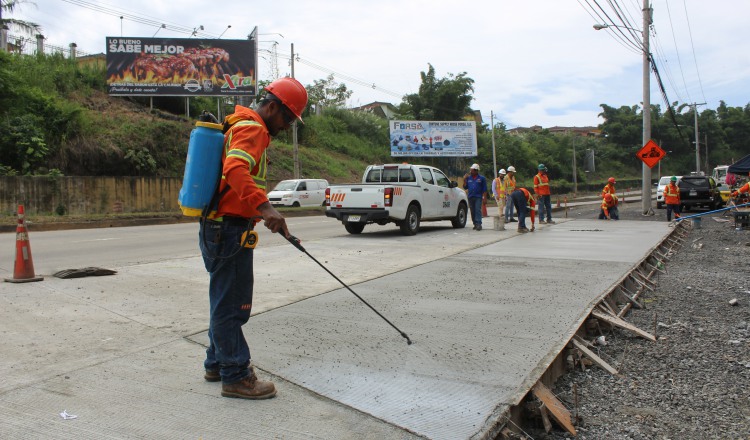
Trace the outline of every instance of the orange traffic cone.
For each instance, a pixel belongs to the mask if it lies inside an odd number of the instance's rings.
[[[35,277],[32,258],[29,239],[25,223],[25,214],[23,205],[18,205],[18,221],[16,233],[16,256],[13,279],[5,278],[6,282],[18,283],[38,281],[43,280],[43,277]]]
[[[486,200],[483,200],[482,207],[482,215],[483,217],[487,217],[488,215],[487,209]]]

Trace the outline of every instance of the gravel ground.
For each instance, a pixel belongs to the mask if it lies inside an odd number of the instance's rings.
[[[750,439],[750,275],[750,230],[735,231],[733,217],[716,214],[703,217],[701,229],[691,229],[683,246],[666,264],[667,274],[659,274],[656,291],[644,294],[646,309],[631,311],[625,319],[651,333],[657,320],[657,342],[651,342],[619,330],[604,331],[607,345],[598,347],[598,355],[620,371],[621,377],[615,377],[596,366],[588,367],[585,372],[579,367],[558,379],[553,392],[575,414],[574,384],[577,391],[578,439]],[[622,206],[621,219],[666,222],[665,209],[655,209],[656,216],[642,216],[640,202]],[[534,439],[560,439],[573,437],[553,423],[555,429],[547,435],[542,428],[526,432]],[[571,217],[593,217],[599,212],[589,208],[579,208],[569,213]],[[729,222],[716,222],[713,217]],[[738,305],[729,305],[734,298]]]

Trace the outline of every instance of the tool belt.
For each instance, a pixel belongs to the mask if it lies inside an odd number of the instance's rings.
[[[241,217],[229,216],[224,216],[214,219],[201,219],[201,223],[206,222],[208,225],[217,227],[223,224],[233,226],[237,226],[246,228],[240,239],[240,246],[246,248],[254,249],[258,242],[258,233],[254,231],[255,219],[249,219]],[[221,234],[217,234],[216,241],[221,241]]]

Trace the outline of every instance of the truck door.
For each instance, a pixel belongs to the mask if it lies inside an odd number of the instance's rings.
[[[438,170],[432,170],[435,177],[438,188],[438,193],[440,197],[440,203],[437,205],[439,210],[439,216],[446,217],[454,216],[457,211],[458,198],[455,192],[450,186],[450,181],[447,176]]]
[[[438,186],[430,168],[420,167],[419,169],[420,175],[423,181],[422,196],[422,218],[432,218],[440,215],[442,200],[442,195],[440,192],[440,187]]]

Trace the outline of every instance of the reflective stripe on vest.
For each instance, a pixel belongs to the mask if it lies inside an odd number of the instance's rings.
[[[679,191],[677,187],[673,188],[677,190],[676,194],[675,192],[672,192],[672,186],[670,185],[669,184],[666,188],[667,191],[666,194],[667,197],[675,197],[679,196]]]
[[[503,181],[504,180],[499,177],[498,176],[495,180],[497,193],[500,194],[505,195],[506,191],[505,192],[505,187]]]
[[[542,176],[538,175],[536,175],[534,181],[535,179],[535,187],[544,186],[549,186],[549,183],[542,180],[543,178]]]
[[[524,188],[523,188],[518,189],[523,193],[526,199],[526,201],[527,209],[536,211],[536,206],[532,206],[532,202],[534,201],[534,198],[530,192]]]
[[[230,129],[224,146],[226,158],[234,157],[242,160],[248,163],[252,178],[258,188],[266,190],[266,182],[267,163],[266,150],[263,151],[259,162],[256,162],[254,158],[244,150],[238,148],[228,149],[231,143],[233,132],[233,128],[237,126],[246,126],[250,125],[261,126],[261,123],[251,120],[241,120],[233,125]],[[257,174],[252,174],[252,170],[258,165],[258,170]],[[225,179],[224,174],[221,179]]]

